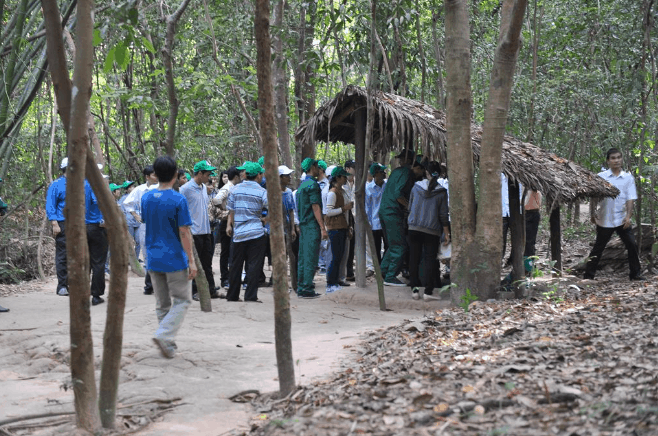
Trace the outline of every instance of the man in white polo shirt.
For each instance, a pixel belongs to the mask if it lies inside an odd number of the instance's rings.
[[[594,202],[591,219],[592,223],[596,224],[597,236],[594,246],[589,256],[584,275],[584,279],[593,279],[601,256],[613,233],[617,233],[628,250],[628,257],[630,272],[629,276],[630,280],[643,280],[637,246],[632,231],[631,219],[634,201],[637,197],[636,188],[633,176],[629,173],[622,170],[623,157],[620,151],[614,147],[607,151],[606,160],[609,169],[597,174],[620,190],[620,194],[615,198],[606,198],[601,201],[598,206]]]

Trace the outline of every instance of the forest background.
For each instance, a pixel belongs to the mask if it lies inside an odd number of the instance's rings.
[[[173,69],[168,72],[165,52],[166,18],[180,5],[161,2],[98,2],[95,12],[93,93],[91,102],[92,142],[96,157],[113,183],[141,179],[141,168],[169,150],[188,171],[198,160],[207,159],[222,169],[263,155],[258,133],[256,50],[253,21],[255,4],[250,0],[213,2],[196,0],[178,21],[172,55]],[[598,173],[609,147],[621,148],[627,169],[634,173],[639,190],[638,213],[655,228],[656,137],[658,133],[658,88],[654,23],[658,12],[653,0],[622,0],[612,3],[586,0],[553,2],[534,0],[528,4],[506,132],[577,162]],[[55,100],[46,61],[44,23],[39,0],[0,0],[3,24],[0,39],[1,88],[0,103],[0,195],[9,205],[9,216],[0,218],[0,282],[36,278],[38,270],[24,267],[34,263],[34,254],[23,248],[38,235],[44,219],[45,190],[67,152],[65,132],[56,113]],[[294,130],[347,84],[366,85],[369,62],[371,21],[369,2],[363,0],[291,1],[272,1],[274,79],[280,162],[297,168],[304,152],[294,141]],[[379,4],[377,11],[377,88],[427,103],[439,109],[445,109],[445,87],[443,3],[438,1],[396,0]],[[482,124],[490,75],[500,24],[500,1],[470,1],[473,108],[473,120]],[[75,2],[60,0],[69,60],[74,57]],[[319,145],[315,155],[336,164],[354,156],[352,145],[339,144],[328,147]],[[172,88],[179,103],[175,136],[172,146],[166,138]]]

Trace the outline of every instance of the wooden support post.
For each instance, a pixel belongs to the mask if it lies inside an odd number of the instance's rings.
[[[508,185],[509,207],[510,214],[509,223],[511,238],[511,256],[513,269],[512,270],[512,282],[514,286],[516,298],[522,298],[522,291],[518,285],[525,277],[524,259],[525,239],[525,223],[524,214],[519,197],[520,193],[520,185],[509,178]]]
[[[562,270],[561,247],[561,236],[560,213],[560,207],[556,204],[551,211],[549,224],[550,230],[550,238],[551,260],[555,262],[552,270],[560,276]],[[548,204],[552,204],[552,201]]]
[[[364,163],[365,157],[366,120],[367,111],[363,108],[358,110],[354,113],[355,135],[355,168],[356,172],[355,179],[355,206],[354,217],[360,217],[366,214],[360,212],[365,210],[365,182]],[[355,247],[354,252],[356,260],[355,276],[356,282],[356,286],[362,288],[366,288],[366,229],[363,220],[357,218],[355,221],[354,238],[355,236]]]

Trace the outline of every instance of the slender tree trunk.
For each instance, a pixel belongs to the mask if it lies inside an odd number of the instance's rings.
[[[425,101],[426,74],[426,59],[422,41],[421,27],[420,20],[420,4],[418,0],[415,1],[416,8],[416,28],[418,44],[419,53],[421,60],[421,102],[424,103]]]
[[[14,73],[20,49],[20,43],[23,37],[23,31],[25,22],[28,0],[21,0],[18,6],[17,19],[17,23],[14,32],[11,52],[6,67],[4,67],[4,88],[0,97],[0,132],[4,132],[6,123],[8,118],[8,112],[10,104],[10,100],[12,93],[12,83],[14,80]]]
[[[480,200],[477,212],[477,223],[476,238],[481,246],[479,264],[483,266],[475,274],[478,281],[478,296],[483,300],[491,297],[494,290],[499,285],[500,275],[502,242],[501,191],[500,181],[502,145],[510,102],[514,73],[520,45],[520,36],[527,0],[507,0],[502,5],[500,34],[491,75],[488,100],[486,105],[482,138],[479,185],[480,189]]]
[[[278,135],[279,150],[284,164],[294,169],[290,146],[288,106],[288,77],[285,59],[283,53],[283,39],[281,35],[283,28],[283,19],[286,6],[286,0],[279,0],[275,9],[275,14],[274,25],[276,29],[273,36],[274,44],[275,57],[273,64],[273,77],[275,91],[276,109],[276,120]]]
[[[285,397],[295,388],[294,367],[292,352],[290,303],[289,299],[283,227],[282,193],[279,184],[277,147],[272,84],[270,37],[269,29],[270,25],[269,0],[256,0],[255,32],[257,48],[258,103],[261,129],[266,164],[266,177],[270,181],[267,186],[269,207],[269,215],[271,232],[270,236],[271,250],[273,254],[273,276],[275,315],[275,342],[280,391],[281,397]]]
[[[531,81],[533,85],[533,89],[528,118],[528,129],[526,141],[532,142],[534,138],[534,130],[535,118],[534,109],[537,90],[537,75],[538,53],[538,46],[540,37],[541,23],[543,15],[544,5],[541,6],[541,12],[538,19],[537,0],[534,0],[533,23],[533,33],[532,56],[532,72]]]
[[[445,104],[443,76],[443,56],[437,30],[437,22],[439,19],[439,14],[440,10],[438,10],[432,14],[432,31],[436,61],[437,69],[436,92],[437,103],[436,105],[437,109],[441,110],[445,109]]]
[[[447,75],[446,86],[446,114],[448,171],[451,185],[461,187],[452,191],[450,200],[452,253],[451,270],[451,280],[458,286],[451,290],[451,297],[454,303],[459,303],[466,290],[475,291],[475,281],[471,270],[475,268],[478,247],[474,240],[475,234],[475,197],[471,135],[471,117],[472,103],[470,77],[471,58],[470,53],[469,20],[466,0],[445,0],[445,9],[446,56],[445,61]]]
[[[183,0],[179,7],[173,14],[166,17],[166,25],[165,44],[161,53],[162,55],[169,102],[169,111],[168,124],[165,142],[165,150],[168,156],[174,157],[175,153],[174,145],[176,130],[176,123],[179,105],[179,102],[177,98],[174,80],[173,63],[172,59],[173,55],[173,48],[176,29],[176,25],[191,0]]]

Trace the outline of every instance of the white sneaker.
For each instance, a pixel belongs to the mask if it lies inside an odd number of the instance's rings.
[[[69,293],[67,289],[63,287],[64,288],[61,288],[57,291],[57,295],[62,296],[69,296]]]
[[[416,287],[412,289],[412,298],[415,300],[419,300],[420,298],[419,289],[420,288]]]
[[[425,294],[424,293],[423,299],[426,301],[436,301],[441,299],[433,295]]]
[[[330,294],[338,291],[342,289],[341,286],[337,285],[331,285],[326,288],[325,294]]]

